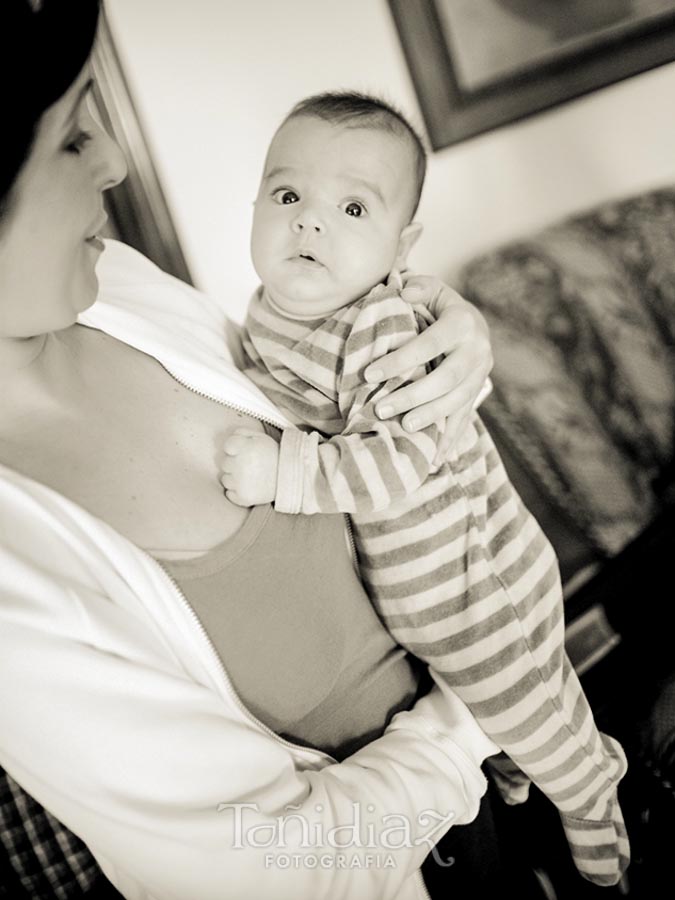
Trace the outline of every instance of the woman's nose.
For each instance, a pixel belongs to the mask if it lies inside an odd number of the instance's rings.
[[[325,225],[322,218],[313,207],[305,206],[294,216],[292,223],[292,230],[298,234],[307,231],[322,234],[325,230]]]
[[[97,172],[96,172],[99,189],[104,192],[118,184],[126,178],[128,171],[128,167],[123,153],[117,142],[103,129],[101,129],[97,139],[98,147]]]

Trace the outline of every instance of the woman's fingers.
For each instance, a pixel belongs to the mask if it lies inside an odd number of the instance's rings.
[[[404,285],[400,296],[409,303],[425,305],[435,319],[439,318],[447,311],[451,309],[456,310],[462,315],[466,315],[466,328],[471,329],[476,326],[479,331],[487,331],[487,326],[481,314],[459,292],[436,277],[412,274],[407,273],[402,276]]]
[[[404,286],[401,295],[407,302],[424,304],[437,319],[422,332],[403,346],[374,362],[365,371],[365,379],[374,384],[396,377],[404,377],[422,365],[440,360],[431,372],[389,394],[376,404],[376,413],[382,419],[403,414],[402,424],[408,431],[415,431],[442,420],[447,420],[439,456],[447,453],[469,420],[493,364],[493,360],[487,324],[481,313],[448,286],[433,277],[410,275],[404,277]]]
[[[462,340],[459,331],[451,336],[449,327],[437,328],[441,321],[432,324],[419,335],[397,349],[369,365],[365,371],[365,379],[370,383],[379,383],[397,377],[406,375],[418,367],[434,360],[453,350]]]
[[[426,427],[432,423],[450,419],[454,420],[462,417],[466,408],[473,409],[480,389],[478,376],[474,373],[455,385],[449,393],[440,394],[433,384],[434,378],[442,378],[445,385],[446,377],[437,369],[424,379],[409,385],[386,398],[386,401],[393,405],[397,402],[399,393],[402,395],[403,408],[410,410],[403,415],[402,422],[404,428],[409,431],[416,431]],[[428,387],[429,379],[433,383]]]
[[[476,355],[475,350],[467,345],[462,345],[451,355],[447,357],[431,372],[424,377],[400,388],[382,399],[376,406],[377,415],[384,419],[404,413],[403,424],[407,430],[415,431],[460,412],[467,406],[472,406],[485,383],[489,366],[485,356]]]
[[[467,429],[474,411],[474,402],[469,402],[457,412],[447,418],[445,429],[438,443],[438,447],[434,461],[435,466],[440,465],[448,456],[451,450],[456,449],[461,442],[461,436]]]
[[[364,372],[367,382],[376,383],[395,377],[404,376],[419,366],[433,361],[442,356],[454,358],[461,373],[461,377],[448,384],[444,390],[452,390],[457,380],[461,381],[475,369],[479,370],[481,383],[490,371],[493,361],[488,327],[482,314],[452,289],[435,279],[416,276],[409,280],[402,293],[403,299],[424,303],[438,319],[419,335],[403,346],[372,363]],[[442,378],[434,388],[442,388]]]

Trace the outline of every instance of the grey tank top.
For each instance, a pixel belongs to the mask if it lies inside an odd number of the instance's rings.
[[[382,733],[394,713],[411,706],[418,693],[422,672],[420,663],[394,642],[379,620],[354,569],[345,537],[344,518],[340,515],[294,516],[275,512],[271,506],[253,507],[239,532],[205,554],[186,560],[158,560],[183,591],[214,645],[239,696],[254,715],[280,735],[302,745],[316,747],[341,760]]]

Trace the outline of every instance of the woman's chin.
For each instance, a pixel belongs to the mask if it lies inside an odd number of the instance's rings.
[[[94,267],[92,266],[77,283],[72,292],[70,306],[76,317],[91,307],[96,301],[99,291],[99,281]]]

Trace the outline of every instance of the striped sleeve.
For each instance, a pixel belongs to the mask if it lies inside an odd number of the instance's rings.
[[[380,421],[374,411],[375,403],[419,374],[417,370],[375,386],[364,381],[364,370],[372,361],[401,346],[418,333],[415,314],[411,307],[392,291],[384,290],[361,302],[344,342],[339,371],[335,379],[337,408],[343,423],[342,433],[325,438],[317,432],[285,431],[281,439],[276,506],[279,511],[294,513],[367,513],[384,508],[417,490],[431,472],[441,432],[436,424],[412,434],[405,431],[398,418]],[[316,366],[316,354],[311,363]]]

